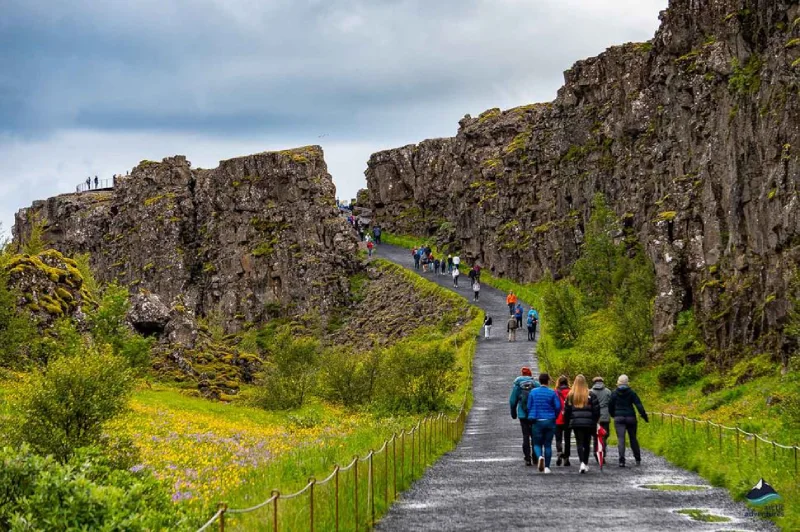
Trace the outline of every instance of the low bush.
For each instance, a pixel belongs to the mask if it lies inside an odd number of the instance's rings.
[[[84,450],[69,463],[63,464],[50,457],[35,455],[30,447],[24,445],[16,450],[9,447],[0,448],[0,509],[0,530],[127,530],[134,531],[174,529],[186,525],[186,518],[181,516],[164,486],[145,470],[136,473],[117,469],[96,450]]]
[[[19,421],[16,439],[29,443],[35,451],[44,455],[50,454],[62,461],[69,459],[75,449],[98,443],[101,437],[103,423],[117,415],[124,409],[132,387],[132,380],[125,360],[106,351],[96,352],[88,351],[83,354],[56,358],[44,370],[30,374],[12,397],[12,409]]]
[[[376,380],[379,374],[381,367],[382,352],[376,349],[371,351],[356,353],[347,350],[329,349],[321,356],[318,389],[321,396],[330,401],[351,407],[368,403],[372,400]]]
[[[256,342],[265,355],[264,374],[255,396],[255,404],[265,409],[289,409],[301,407],[313,387],[320,347],[319,341],[300,330],[293,331],[291,324],[267,327],[260,332]]]
[[[127,315],[130,309],[129,294],[128,289],[114,282],[106,286],[103,292],[101,301],[97,309],[89,314],[89,320],[93,337],[98,344],[106,344],[110,345],[114,353],[123,357],[131,368],[143,369],[149,366],[153,339],[141,336],[133,332],[127,324]]]

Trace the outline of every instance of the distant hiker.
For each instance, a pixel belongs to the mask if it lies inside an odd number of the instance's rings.
[[[575,378],[572,389],[567,398],[564,415],[575,435],[577,451],[580,463],[580,473],[586,473],[588,469],[588,462],[590,450],[590,439],[595,432],[600,413],[600,409],[596,397],[589,391],[585,377],[579,374]]]
[[[371,257],[372,255],[374,245],[373,242],[369,241],[367,242],[368,256]]]
[[[378,224],[375,228],[375,235],[377,245],[382,243],[381,239],[382,235],[382,228]]]
[[[429,266],[428,271],[432,273],[434,272],[434,266],[436,262],[436,259],[433,253],[430,253],[428,257],[428,262]]]
[[[91,177],[87,177],[86,182],[87,191],[91,189]]]
[[[563,466],[569,467],[570,463],[569,459],[570,453],[571,440],[569,424],[564,418],[564,407],[570,391],[567,377],[563,375],[559,377],[556,392],[559,396],[562,402],[562,407],[561,411],[556,419],[556,445],[558,456],[556,465],[561,466],[563,461]],[[562,438],[563,440],[563,448],[562,445]]]
[[[521,370],[521,375],[514,380],[509,400],[510,407],[510,411],[512,419],[519,419],[523,437],[523,442],[522,449],[526,466],[533,466],[532,457],[532,420],[528,419],[528,406],[529,396],[532,390],[540,385],[533,380],[531,369],[524,366]],[[536,459],[535,451],[533,451],[533,458]]]
[[[609,404],[611,395],[611,391],[605,387],[603,378],[599,376],[593,377],[593,385],[591,391],[597,399],[600,409],[600,417],[598,423],[606,432],[606,434],[610,434],[610,423]],[[598,439],[596,432],[593,437],[593,450],[595,457],[597,457],[598,443]],[[603,445],[604,456],[608,456],[605,453],[608,441],[604,440]]]
[[[458,280],[460,273],[457,267],[453,267],[455,268],[452,271],[452,275],[454,286],[454,287],[458,288]]]
[[[94,178],[94,181],[95,189],[98,189],[99,187],[99,182],[97,174]]]
[[[518,328],[522,329],[523,311],[522,304],[518,303],[516,308],[514,312],[514,316],[517,321]]]
[[[479,279],[479,271],[477,265],[476,265],[470,270],[469,275],[469,277],[472,282],[474,282]]]
[[[618,439],[619,467],[625,467],[625,434],[629,434],[631,447],[637,466],[641,465],[641,455],[637,435],[637,420],[635,408],[646,423],[650,421],[639,397],[629,386],[628,376],[623,374],[619,376],[616,390],[611,394],[608,407],[610,417],[614,419],[615,431]]]
[[[412,252],[412,256],[414,261],[414,266],[415,270],[419,270],[420,268],[420,256],[419,256],[417,248],[413,248]]]
[[[433,262],[434,266],[433,272],[435,273],[433,274],[438,274],[440,265],[440,260],[437,258],[435,258]]]
[[[517,297],[512,290],[507,296],[506,301],[506,302],[508,306],[510,315],[513,315],[517,301]]]
[[[453,259],[452,255],[448,255],[447,261],[448,267],[448,272],[452,272],[453,266]]]
[[[79,193],[80,191],[80,185],[76,185],[76,193]]]
[[[516,340],[517,321],[512,315],[507,322],[508,342],[515,342]]]
[[[454,268],[458,268],[460,266],[460,262],[461,260],[459,256],[457,255],[456,254],[453,258],[453,264]]]
[[[562,410],[562,403],[557,393],[548,387],[550,379],[548,373],[541,373],[538,378],[540,386],[529,393],[528,400],[528,418],[533,421],[533,428],[534,454],[538,456],[538,470],[547,474],[551,474],[550,465],[552,454],[552,441],[554,436],[556,419]]]
[[[529,340],[535,341],[536,335],[536,331],[539,320],[539,316],[538,311],[533,308],[531,308],[528,313]]]
[[[472,288],[474,295],[473,301],[477,302],[478,300],[479,302],[479,295],[481,287],[480,283],[476,280],[474,280],[472,284]]]
[[[441,266],[441,275],[446,275],[448,271],[447,260],[444,258],[442,258],[440,266]]]
[[[421,259],[422,269],[423,273],[428,271],[428,264],[429,262],[428,255],[423,252]]]
[[[488,339],[490,338],[491,329],[492,325],[492,320],[491,316],[486,315],[483,325],[484,326],[485,338]]]

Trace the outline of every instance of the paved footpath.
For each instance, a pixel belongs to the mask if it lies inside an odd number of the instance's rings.
[[[474,406],[468,417],[463,438],[456,449],[444,456],[400,498],[376,527],[382,531],[456,530],[584,530],[656,531],[665,530],[776,530],[770,522],[746,517],[746,506],[733,501],[725,490],[714,488],[689,492],[670,492],[646,490],[638,486],[651,483],[707,484],[701,477],[669,464],[663,459],[643,450],[643,466],[636,468],[630,455],[628,469],[617,468],[617,450],[609,448],[609,465],[601,472],[592,458],[588,474],[579,475],[574,443],[572,449],[572,468],[556,467],[553,457],[552,475],[541,475],[536,468],[524,466],[519,422],[510,418],[508,399],[512,382],[524,364],[538,371],[533,342],[526,342],[527,332],[518,333],[516,343],[508,343],[504,334],[508,311],[503,294],[483,284],[479,305],[494,319],[493,336],[490,340],[480,339],[474,361]],[[696,522],[674,512],[682,508],[704,508],[733,519],[727,523]],[[375,255],[413,269],[410,251],[381,244]],[[471,299],[472,294],[468,277],[462,274],[457,292]],[[421,274],[441,285],[452,289],[452,279],[446,276]]]

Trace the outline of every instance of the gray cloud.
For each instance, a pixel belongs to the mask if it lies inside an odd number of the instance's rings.
[[[83,174],[123,172],[139,160],[183,153],[209,167],[208,153],[220,158],[246,153],[245,147],[287,146],[303,143],[322,143],[343,197],[351,197],[363,182],[363,168],[371,150],[455,133],[459,117],[495,106],[506,107],[552,99],[571,63],[618,43],[651,38],[667,0],[136,0],[71,0],[4,0],[0,28],[0,192],[0,217],[8,229],[9,212],[36,197],[71,189]]]

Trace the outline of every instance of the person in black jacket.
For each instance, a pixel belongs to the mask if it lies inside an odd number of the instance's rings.
[[[575,378],[572,388],[567,398],[564,413],[564,418],[575,435],[577,451],[580,463],[580,473],[586,473],[588,469],[588,463],[590,451],[590,443],[592,436],[595,432],[600,415],[600,407],[596,397],[589,390],[585,377],[579,374]]]
[[[638,395],[629,387],[628,375],[619,375],[617,383],[617,388],[611,395],[608,407],[610,416],[613,420],[618,441],[619,467],[625,467],[625,438],[626,432],[630,438],[630,443],[637,466],[641,465],[641,454],[637,436],[637,420],[635,408],[646,423],[650,421]]]

